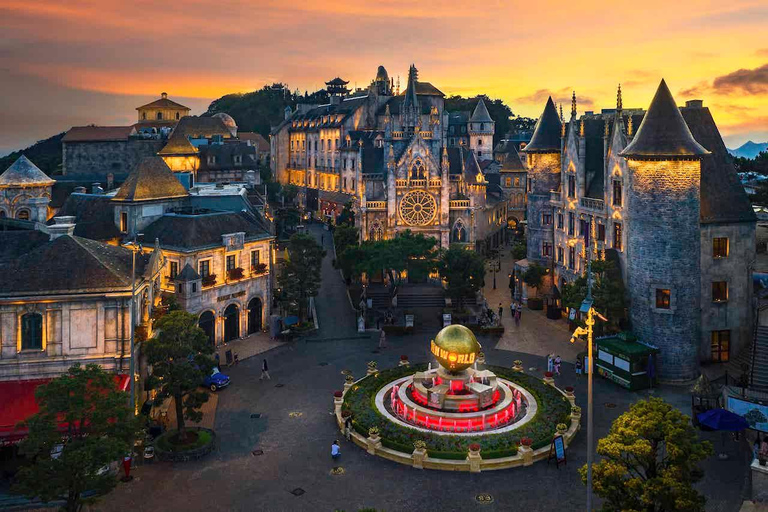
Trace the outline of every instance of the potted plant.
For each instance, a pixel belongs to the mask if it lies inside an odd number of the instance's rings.
[[[567,397],[572,398],[574,397],[574,387],[572,386],[567,386],[564,388]]]
[[[520,443],[522,446],[530,448],[532,446],[533,442],[532,438],[528,437],[523,437],[522,439],[521,437]]]
[[[469,450],[471,454],[477,454],[479,453],[481,449],[481,445],[477,443],[471,443],[469,446]]]
[[[399,365],[402,366],[409,366],[409,360],[407,355],[401,355],[400,358]]]
[[[343,392],[338,390],[334,392],[334,397],[338,399],[342,398],[343,396]]]
[[[345,381],[347,384],[351,384],[354,383],[354,379],[353,375],[349,374],[345,376]]]
[[[345,419],[351,416],[352,414],[350,410],[344,410],[341,415],[343,419],[344,418]]]
[[[516,360],[513,362],[513,366],[512,369],[517,372],[522,372],[523,370],[523,361],[521,360]]]
[[[422,440],[417,440],[413,442],[414,449],[419,451],[427,449],[426,448],[426,443]]]
[[[266,273],[267,269],[267,267],[266,263],[260,263],[256,265],[251,267],[252,274],[253,273],[257,275]]]
[[[373,426],[368,429],[368,436],[372,438],[380,436],[379,435],[379,431],[378,427],[374,426]]]
[[[202,277],[202,286],[204,287],[208,287],[213,286],[216,282],[216,274],[208,274],[208,275]]]
[[[227,272],[227,276],[229,280],[239,280],[243,278],[244,276],[244,272],[243,268],[239,267],[234,268],[230,269]]]
[[[556,428],[557,434],[561,435],[565,434],[568,428],[566,424],[564,423],[557,423]]]

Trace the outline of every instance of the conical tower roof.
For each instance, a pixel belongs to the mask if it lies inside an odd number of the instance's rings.
[[[52,185],[55,181],[49,177],[25,156],[22,155],[4,172],[0,174],[0,185],[15,186],[44,185]]]
[[[494,122],[490,115],[484,102],[481,97],[478,102],[470,119],[470,122]]]
[[[532,153],[542,153],[559,152],[561,147],[560,135],[561,133],[561,122],[553,101],[551,97],[549,97],[544,110],[535,127],[533,135],[530,142],[522,151]]]
[[[694,139],[674,100],[663,78],[632,142],[621,152],[622,156],[639,159],[676,158],[696,158],[710,153]]]
[[[114,197],[112,201],[143,201],[184,197],[190,195],[161,157],[145,157],[131,172]]]

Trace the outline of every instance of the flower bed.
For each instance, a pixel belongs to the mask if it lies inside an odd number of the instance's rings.
[[[389,421],[377,410],[374,403],[377,392],[391,381],[427,369],[426,364],[388,369],[362,379],[345,394],[342,411],[351,411],[353,428],[367,438],[369,428],[377,427],[382,440],[382,446],[409,454],[413,451],[413,442],[419,440],[424,441],[429,457],[442,459],[465,460],[470,444],[479,443],[483,459],[516,456],[521,437],[532,438],[533,450],[549,445],[559,423],[570,423],[571,404],[557,389],[543,383],[540,379],[502,367],[486,366],[496,375],[522,386],[533,395],[538,405],[537,413],[531,421],[512,431],[495,434],[491,432],[475,436],[453,436],[433,434],[410,428]]]

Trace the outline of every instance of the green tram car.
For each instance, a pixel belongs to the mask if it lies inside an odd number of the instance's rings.
[[[633,391],[653,387],[656,383],[656,359],[659,349],[639,342],[632,333],[621,333],[617,335],[599,338],[595,340],[595,366],[597,374],[625,388]]]

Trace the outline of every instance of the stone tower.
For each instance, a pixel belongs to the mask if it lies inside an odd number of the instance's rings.
[[[545,253],[545,247],[553,251],[553,210],[550,204],[550,191],[558,189],[560,185],[561,161],[561,122],[553,102],[550,96],[544,110],[536,125],[530,143],[522,150],[526,155],[528,167],[528,194],[527,257],[530,262],[548,265],[553,255]]]
[[[621,154],[627,160],[629,179],[625,215],[628,230],[626,238],[627,274],[632,329],[640,340],[651,341],[660,348],[657,371],[660,378],[670,381],[690,380],[698,375],[701,312],[700,253],[700,204],[701,158],[710,153],[694,139],[663,79],[634,138]]]
[[[493,159],[493,138],[495,130],[495,124],[488,111],[482,97],[478,102],[469,121],[469,127],[468,131],[470,144],[469,143],[470,150],[476,154],[478,160],[488,160]]]

